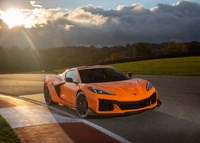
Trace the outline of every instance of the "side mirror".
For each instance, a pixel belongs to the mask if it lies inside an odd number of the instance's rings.
[[[130,72],[128,72],[127,75],[129,78],[132,78],[133,74]]]
[[[73,79],[69,77],[66,77],[65,80],[67,82],[73,82]]]

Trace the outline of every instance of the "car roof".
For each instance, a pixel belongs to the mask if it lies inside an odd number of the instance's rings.
[[[90,69],[101,68],[114,68],[112,66],[104,65],[94,65],[92,66],[82,66],[71,68],[72,69],[82,70],[86,69]],[[70,70],[70,69],[69,69],[69,70]]]
[[[61,74],[59,75],[61,75],[70,70],[80,70],[91,69],[104,68],[114,68],[112,66],[104,65],[95,65],[91,66],[82,66],[70,68],[66,70]]]

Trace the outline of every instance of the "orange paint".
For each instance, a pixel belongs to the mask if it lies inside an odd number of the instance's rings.
[[[105,68],[109,68],[114,69],[113,67],[107,66],[90,66],[88,67],[83,67],[73,68],[66,71],[59,75],[47,75],[44,82],[44,86],[46,83],[49,87],[49,90],[51,94],[51,99],[56,102],[68,105],[76,108],[76,99],[78,92],[82,91],[86,97],[88,103],[89,113],[102,114],[122,114],[124,113],[141,111],[148,109],[152,109],[159,104],[158,99],[158,93],[154,87],[147,91],[146,87],[147,81],[143,79],[128,79],[124,80],[116,81],[95,82],[83,83],[81,78],[80,71],[84,70],[88,70]],[[71,70],[75,71],[77,79],[78,82],[66,82],[64,78],[66,77],[66,72],[72,71]],[[99,89],[106,92],[105,94],[100,91],[100,94],[90,90],[89,87],[95,88],[95,91]],[[58,86],[57,93],[54,84],[64,83],[62,85]],[[107,92],[113,94],[113,95],[107,94]]]

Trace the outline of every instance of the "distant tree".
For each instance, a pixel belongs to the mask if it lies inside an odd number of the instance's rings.
[[[138,58],[149,57],[152,55],[151,50],[149,43],[136,43],[132,46],[134,46],[133,51],[133,55],[135,58],[140,57]]]
[[[123,49],[122,51],[126,57],[131,58],[133,57],[133,48],[134,46],[129,43],[127,43]]]
[[[8,68],[7,63],[8,65],[7,61],[8,57],[7,59],[6,49],[1,47],[0,48],[0,72],[4,72],[8,70]]]
[[[180,53],[188,53],[188,48],[186,44],[182,43],[181,43],[177,45],[180,49]]]
[[[53,48],[43,49],[39,49],[25,48],[23,49],[14,45],[9,48],[4,48],[0,47],[0,72],[19,72],[23,71],[46,70],[51,70],[68,68],[77,66],[88,65],[100,64],[111,63],[115,63],[125,61],[129,61],[137,59],[137,60],[141,59],[150,58],[156,58],[169,57],[183,55],[200,55],[200,44],[198,41],[185,43],[178,43],[172,41],[158,44],[150,43],[136,43],[132,44],[128,43],[125,45],[115,45],[111,47],[96,48],[92,45],[88,47],[82,46],[70,46]]]
[[[130,43],[127,43],[125,47],[127,48],[131,48],[132,47]]]
[[[165,54],[170,55],[179,54],[184,53],[188,53],[188,48],[186,44],[182,43],[168,42],[168,43],[164,50]]]
[[[200,54],[200,42],[196,41],[191,41],[193,42],[187,43],[186,44],[188,48],[188,53],[191,55],[195,55]]]
[[[90,45],[90,48],[94,49],[95,47],[96,46]]]
[[[114,61],[125,59],[128,58],[122,53],[115,53],[105,59],[105,62]]]

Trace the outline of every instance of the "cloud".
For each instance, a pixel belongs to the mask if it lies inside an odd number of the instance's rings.
[[[24,9],[28,8],[27,9],[33,8],[32,7],[30,3],[30,1],[26,0],[0,0],[0,10],[5,10],[11,8],[16,8],[20,9],[21,8],[26,8]]]
[[[68,13],[65,15],[65,19],[62,19],[62,23],[63,25],[67,24],[74,25],[74,27],[70,29],[70,34],[73,36],[69,36],[66,32],[66,34],[72,41],[76,41],[73,39],[80,39],[75,42],[70,42],[70,39],[67,44],[77,44],[79,45],[84,44],[88,45],[92,44],[97,45],[113,45],[130,43],[137,42],[162,42],[171,40],[184,41],[200,41],[200,4],[192,2],[186,1],[182,1],[178,3],[173,5],[163,4],[158,4],[156,8],[152,9],[144,8],[143,4],[134,4],[130,6],[119,6],[115,9],[105,10],[100,7],[94,7],[91,5],[85,6]],[[98,17],[98,19],[102,19],[101,24],[91,25],[85,25],[80,23],[85,20],[91,24],[94,17]],[[72,19],[68,17],[75,17],[81,21]]]
[[[70,28],[74,27],[74,25],[65,25],[65,29],[70,30]]]
[[[71,45],[116,45],[137,42],[163,42],[172,40],[181,41],[200,41],[200,4],[188,1],[182,1],[178,3],[170,5],[168,4],[159,4],[155,7],[150,9],[145,7],[141,4],[135,4],[128,6],[121,5],[114,9],[105,10],[101,7],[95,7],[91,5],[81,7],[71,11],[64,10],[59,8],[55,9],[36,8],[41,11],[36,12],[34,18],[41,22],[34,26],[33,28],[25,29],[30,35],[37,48],[44,48]],[[4,45],[12,44],[8,41],[4,40]],[[23,45],[24,42],[20,42],[19,47]],[[2,45],[1,40],[0,45]]]
[[[80,8],[78,9],[74,10],[76,11],[71,11],[66,15],[64,16],[70,21],[71,21],[79,23],[84,23],[89,24],[100,25],[106,22],[107,18],[108,17],[105,17],[99,14],[93,14],[90,12],[84,11],[84,10]]]
[[[31,6],[34,7],[42,8],[44,6],[38,5],[36,5],[36,1],[30,1]]]

